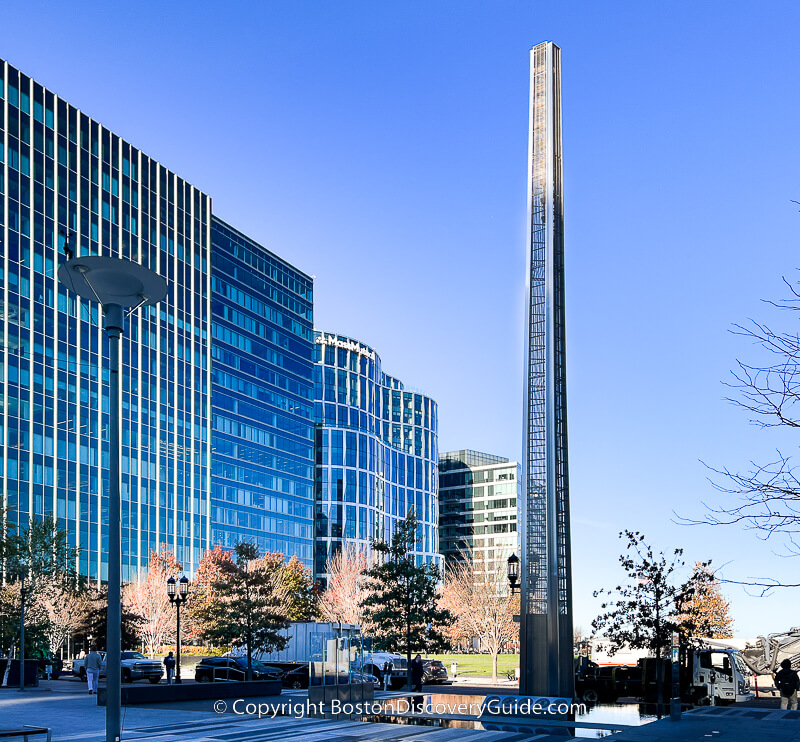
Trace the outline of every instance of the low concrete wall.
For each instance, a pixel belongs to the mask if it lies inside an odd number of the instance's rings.
[[[178,701],[271,696],[280,696],[282,688],[281,680],[260,681],[171,684],[151,684],[138,686],[130,685],[123,685],[121,690],[122,706]],[[97,705],[106,706],[106,686],[98,687]]]
[[[310,685],[308,691],[308,698],[310,703],[315,704],[327,704],[334,700],[338,700],[342,703],[352,703],[374,699],[374,687],[373,683],[351,683],[353,684],[323,685]]]

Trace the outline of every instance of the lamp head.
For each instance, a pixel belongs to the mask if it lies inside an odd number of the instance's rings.
[[[184,575],[179,581],[179,593],[181,598],[185,600],[188,594],[189,582],[188,578]]]
[[[512,592],[513,592],[517,585],[519,580],[519,559],[514,553],[507,559],[508,573],[508,579]]]
[[[174,600],[176,589],[176,582],[174,577],[170,577],[167,581],[167,592],[170,600]]]

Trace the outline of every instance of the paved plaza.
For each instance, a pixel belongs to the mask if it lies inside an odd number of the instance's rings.
[[[155,742],[303,742],[368,742],[372,740],[391,742],[447,742],[464,739],[468,742],[553,742],[564,739],[563,729],[554,728],[551,734],[534,728],[523,731],[493,731],[468,729],[466,722],[460,727],[440,728],[420,725],[406,718],[402,724],[380,723],[287,716],[261,717],[240,712],[249,704],[265,704],[265,708],[292,703],[300,706],[306,703],[307,691],[286,691],[279,697],[246,699],[235,708],[231,698],[214,710],[215,701],[178,702],[123,708],[123,740]],[[612,736],[621,742],[672,742],[676,740],[723,740],[727,742],[800,742],[800,712],[781,711],[773,706],[778,702],[772,699],[758,707],[749,706],[701,708],[684,714],[680,723],[665,720],[623,730]],[[41,688],[20,693],[15,689],[0,689],[0,729],[24,725],[46,726],[52,729],[54,742],[104,742],[105,708],[96,706],[96,697],[88,694],[82,682],[44,681]],[[598,731],[579,730],[580,737],[597,738]],[[476,703],[483,695],[475,695]]]

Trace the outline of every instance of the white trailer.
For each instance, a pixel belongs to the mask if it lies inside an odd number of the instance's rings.
[[[353,637],[360,636],[361,628],[358,624],[344,624],[336,622],[323,622],[305,621],[292,623],[287,629],[283,629],[278,633],[290,639],[284,649],[267,653],[261,651],[253,656],[265,664],[305,664],[312,660],[317,649],[313,646],[319,635],[328,635],[340,637]]]

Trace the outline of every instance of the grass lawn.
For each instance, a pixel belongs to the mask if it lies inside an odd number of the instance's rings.
[[[452,662],[458,662],[458,675],[482,676],[491,677],[492,671],[492,665],[491,656],[487,654],[447,654],[445,655],[429,655],[429,657],[441,660],[445,666],[449,676]],[[498,659],[498,677],[503,680],[508,672],[514,672],[519,663],[519,654],[499,654]]]

